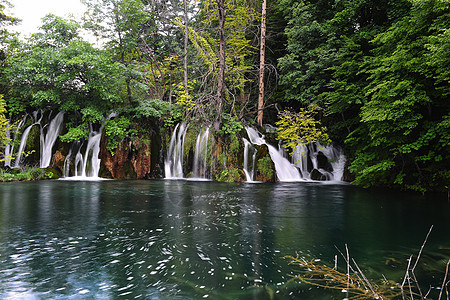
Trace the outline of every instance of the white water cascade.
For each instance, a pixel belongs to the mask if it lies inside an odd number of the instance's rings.
[[[270,156],[275,166],[278,180],[283,182],[312,180],[311,175],[315,169],[317,174],[329,181],[341,181],[343,176],[344,168],[346,160],[342,150],[330,145],[324,146],[319,143],[306,145],[299,145],[294,149],[293,158],[293,163],[283,156],[284,150],[281,148],[278,150],[266,142],[261,134],[253,128],[247,127],[247,133],[252,144],[260,145],[264,144],[268,146]],[[328,160],[327,165],[331,166],[331,170],[319,166],[319,155],[323,156]],[[246,167],[246,158],[249,154],[244,152],[244,170]]]
[[[100,180],[99,173],[101,160],[99,158],[101,137],[104,126],[103,124],[98,131],[94,130],[91,123],[90,126],[90,131],[88,136],[86,148],[82,152],[83,144],[74,143],[65,160],[64,165],[64,175],[66,180]],[[70,176],[70,163],[73,158],[74,148],[79,147],[74,158],[73,172],[74,176]]]
[[[333,170],[332,175],[332,180],[337,181],[341,181],[343,177],[344,170],[346,161],[346,159],[342,150],[343,149],[338,149],[330,145],[325,146],[318,144],[318,150],[323,153],[325,157],[327,157],[328,161],[331,165]]]
[[[4,154],[5,160],[4,165],[8,167],[11,167],[11,162],[13,158],[14,150],[14,142],[17,138],[18,133],[21,129],[25,122],[28,115],[26,113],[24,117],[18,124],[14,132],[14,135],[12,139],[10,137],[11,131],[9,126],[8,125],[7,133],[8,143],[5,148]]]
[[[271,158],[274,163],[277,176],[279,181],[284,182],[301,181],[302,178],[297,168],[288,160],[283,156],[282,151],[278,151],[276,148],[269,144],[267,144],[264,138],[259,132],[252,128],[246,126],[246,130],[251,143],[258,145],[266,145],[269,150],[269,154]]]
[[[164,163],[165,173],[165,179],[183,179],[183,160],[184,144],[186,133],[188,127],[185,123],[181,123],[176,126],[171,139],[168,153],[166,159]]]
[[[45,168],[49,166],[51,161],[52,155],[52,149],[61,130],[62,124],[64,117],[64,112],[60,112],[45,126],[41,127],[40,144],[40,168]],[[48,126],[46,134],[44,134],[44,127]]]
[[[209,132],[209,127],[205,130],[201,130],[197,136],[195,152],[194,156],[193,169],[193,179],[202,180],[207,179],[207,156]]]
[[[251,183],[256,181],[254,181],[254,178],[255,174],[254,173],[256,160],[256,156],[257,152],[256,150],[247,139],[243,138],[244,146],[244,165],[243,170],[246,176],[246,181]],[[251,167],[249,164],[249,152],[252,151],[253,153],[251,157],[252,158],[251,163]]]
[[[34,111],[33,114],[34,122],[26,128],[22,134],[21,141],[17,154],[17,156],[14,162],[14,168],[18,168],[21,167],[22,160],[25,148],[26,148],[27,141],[29,133],[34,125],[40,125],[41,122],[43,117],[43,112],[41,111]]]

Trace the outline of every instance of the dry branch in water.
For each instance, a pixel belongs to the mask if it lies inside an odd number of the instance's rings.
[[[395,284],[390,284],[386,281],[379,284],[371,283],[369,288],[367,280],[361,272],[354,271],[350,264],[347,265],[349,270],[352,270],[353,274],[341,272],[336,269],[320,263],[317,259],[309,260],[298,256],[294,257],[290,256],[286,257],[292,261],[288,264],[300,266],[302,269],[299,274],[293,277],[302,282],[316,286],[329,289],[339,290],[349,295],[348,299],[392,299],[401,295],[401,290],[399,285]]]
[[[346,244],[346,256],[338,249],[339,252],[346,262],[346,273],[339,271],[337,267],[337,257],[335,257],[335,267],[333,268],[323,264],[317,259],[307,260],[306,258],[297,256],[288,256],[290,265],[300,266],[299,274],[293,277],[305,283],[328,289],[339,290],[346,294],[346,299],[390,299],[401,298],[405,300],[422,299],[427,299],[430,289],[425,295],[421,290],[415,274],[415,271],[424,248],[433,227],[432,225],[425,239],[415,260],[410,256],[403,282],[400,284],[384,279],[377,283],[368,280],[359,267],[354,259],[350,259],[348,248]],[[450,282],[446,280],[449,272],[450,259],[447,264],[438,300],[440,300],[445,292],[448,300],[450,296],[447,287]]]

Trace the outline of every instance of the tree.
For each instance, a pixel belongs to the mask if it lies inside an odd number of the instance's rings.
[[[259,82],[258,106],[257,122],[261,128],[262,126],[263,119],[264,97],[264,86],[265,54],[266,30],[266,0],[262,0],[262,5],[261,30],[260,45],[260,59]]]
[[[144,3],[140,0],[83,0],[83,2],[88,8],[88,12],[85,17],[85,26],[106,42],[108,48],[112,50],[117,59],[127,70],[125,74],[126,97],[123,98],[126,104],[131,104],[133,100],[132,89],[132,80],[141,77],[135,63],[138,59],[138,47],[144,34],[145,25],[147,24],[150,17],[145,10]]]
[[[9,141],[7,137],[8,120],[5,115],[6,110],[5,103],[3,97],[4,96],[0,94],[0,143],[0,161],[2,161],[5,159],[3,150],[6,145]]]
[[[113,61],[106,51],[96,49],[86,42],[79,39],[75,29],[78,25],[55,16],[49,15],[43,19],[42,33],[33,35],[29,43],[9,59],[10,66],[6,71],[6,76],[11,89],[8,98],[8,102],[13,110],[17,112],[31,107],[44,109],[48,108],[69,111],[80,111],[85,121],[98,121],[120,101],[116,76],[120,76],[120,66]]]
[[[315,118],[320,108],[316,105],[312,104],[306,109],[302,108],[297,112],[293,112],[286,110],[279,113],[279,119],[276,123],[277,127],[277,138],[283,142],[283,147],[290,150],[291,152],[295,150],[298,145],[306,145],[318,142],[325,144],[331,143],[330,142],[326,127],[322,126],[321,122]]]
[[[224,0],[217,0],[217,4],[218,8],[217,10],[219,25],[218,23],[219,39],[219,61],[218,78],[217,97],[216,101],[217,112],[216,119],[214,123],[214,127],[217,133],[219,131],[222,120],[222,114],[224,98],[225,86],[225,22],[226,12],[224,8]]]
[[[399,185],[411,189],[423,191],[432,188],[443,188],[450,178],[449,166],[450,144],[450,105],[448,98],[450,78],[448,72],[449,58],[435,51],[448,49],[449,43],[446,37],[450,23],[448,16],[450,12],[450,3],[445,1],[427,0],[414,3],[409,14],[391,26],[388,30],[377,35],[372,42],[377,46],[374,52],[375,56],[368,59],[367,71],[369,83],[364,89],[368,98],[361,107],[361,124],[349,137],[349,142],[356,150],[356,156],[349,169],[356,174],[356,183],[366,186],[379,185]]]

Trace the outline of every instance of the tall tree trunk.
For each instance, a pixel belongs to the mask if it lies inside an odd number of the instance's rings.
[[[187,59],[188,51],[188,19],[187,4],[187,0],[183,0],[184,10],[184,23],[185,27],[184,38],[184,85],[186,97],[188,96],[188,63]]]
[[[257,118],[257,122],[260,127],[262,127],[263,120],[264,98],[264,82],[265,60],[265,49],[266,27],[266,0],[263,0],[262,7],[261,27],[260,56],[260,63],[259,86],[258,109]]]
[[[218,8],[219,32],[219,63],[218,78],[217,103],[216,102],[217,110],[217,114],[214,126],[217,133],[220,127],[222,120],[222,113],[224,96],[225,84],[225,15],[226,13],[224,9],[224,0],[217,0]]]

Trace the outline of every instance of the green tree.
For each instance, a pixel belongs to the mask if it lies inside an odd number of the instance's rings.
[[[349,169],[357,175],[355,182],[365,186],[380,185],[400,185],[407,188],[424,191],[430,188],[443,188],[450,180],[450,137],[450,104],[448,100],[450,78],[448,70],[449,62],[449,42],[447,38],[450,25],[450,3],[446,1],[427,0],[414,2],[409,15],[392,25],[388,30],[377,35],[373,41],[376,46],[373,57],[368,59],[367,69],[369,84],[364,89],[368,99],[361,107],[361,124],[349,137],[348,141],[356,150],[356,156]]]
[[[47,108],[69,111],[80,111],[86,121],[99,121],[112,108],[121,101],[118,95],[118,87],[116,77],[121,71],[120,65],[114,63],[106,51],[96,49],[86,42],[79,39],[76,33],[78,26],[59,17],[49,15],[43,19],[44,23],[42,27],[43,33],[33,35],[29,43],[22,46],[24,47],[9,59],[10,66],[6,71],[6,76],[11,89],[7,99],[12,112],[23,111],[29,107],[46,109]]]
[[[137,62],[139,58],[138,48],[148,28],[146,25],[152,17],[146,12],[144,4],[141,0],[83,0],[83,3],[88,7],[88,11],[85,17],[85,27],[91,30],[97,36],[106,43],[107,48],[111,50],[116,59],[123,65],[125,70],[123,79],[126,90],[124,93],[123,99],[129,106],[135,99],[132,91],[140,89],[144,74],[141,73]]]
[[[5,159],[3,150],[6,145],[9,141],[7,137],[7,134],[8,120],[5,115],[6,110],[5,103],[4,98],[3,100],[3,95],[0,94],[0,145],[0,161],[4,161],[4,159]]]
[[[290,150],[292,153],[298,145],[305,145],[318,142],[325,144],[331,143],[330,142],[326,127],[322,126],[321,122],[315,118],[320,109],[317,105],[312,104],[306,109],[302,108],[296,113],[286,110],[279,113],[279,119],[276,123],[277,127],[277,138],[283,142],[283,147]]]

